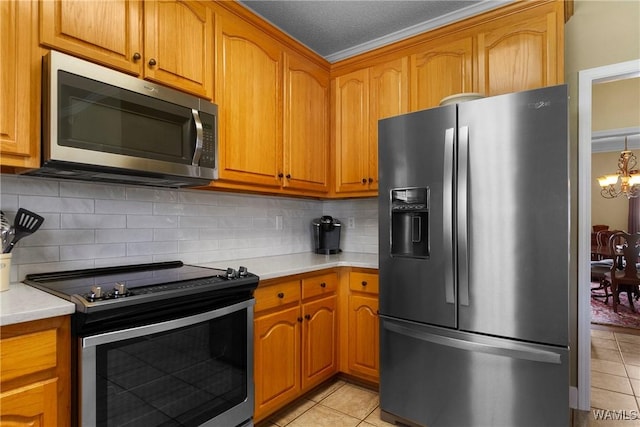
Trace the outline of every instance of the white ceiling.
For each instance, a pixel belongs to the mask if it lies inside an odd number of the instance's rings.
[[[358,54],[480,13],[503,5],[513,0],[331,0],[238,0],[243,5],[331,62],[335,62]]]

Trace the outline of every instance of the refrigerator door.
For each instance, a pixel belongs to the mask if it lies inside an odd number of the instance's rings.
[[[453,232],[454,174],[454,133],[456,125],[456,110],[455,105],[422,111],[379,121],[379,241],[380,312],[387,315],[436,325],[456,327],[455,284],[455,257]]]
[[[459,329],[527,341],[568,346],[569,229],[568,102],[567,86],[563,85],[472,101],[458,105],[458,147],[457,218],[459,301]]]
[[[401,421],[405,424],[433,427],[502,427],[566,426],[570,424],[569,399],[569,371],[568,348],[522,343],[439,328],[381,317],[380,341],[381,345],[380,362],[386,368],[381,371],[380,384],[380,405],[382,419],[389,422]]]

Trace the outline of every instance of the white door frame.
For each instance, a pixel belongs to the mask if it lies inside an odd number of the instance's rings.
[[[586,411],[590,411],[591,389],[590,373],[591,369],[590,330],[591,313],[590,302],[590,270],[591,196],[591,155],[592,133],[592,88],[593,84],[636,77],[640,77],[640,59],[579,71],[578,116],[578,288],[578,323],[577,327],[578,343],[578,373],[577,384],[578,388],[577,409]]]

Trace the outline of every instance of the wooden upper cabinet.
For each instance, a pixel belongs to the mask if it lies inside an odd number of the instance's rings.
[[[336,192],[364,191],[368,190],[369,178],[374,179],[369,174],[369,68],[349,73],[338,77],[334,81],[335,123],[336,165]]]
[[[0,1],[0,28],[2,28],[2,41],[0,47],[0,163],[2,167],[14,167],[23,168],[38,167],[40,163],[40,133],[39,129],[40,117],[40,87],[41,63],[37,45],[37,26],[31,25],[36,15],[36,3],[27,1]]]
[[[145,64],[144,73],[146,78],[203,96],[210,99],[213,95],[213,52],[214,42],[212,9],[201,3],[170,0],[144,1],[144,46]]]
[[[281,88],[282,76],[282,51],[279,45],[255,27],[230,14],[226,14],[220,17],[216,35],[218,50],[215,99],[219,107],[219,154],[220,158],[219,171],[219,179],[267,186],[280,186],[281,182],[278,176],[282,171],[282,92]]]
[[[454,94],[473,91],[473,41],[471,36],[458,39],[440,39],[425,46],[424,52],[411,55],[411,91],[412,95],[411,110],[416,111],[437,106],[443,98]]]
[[[148,0],[143,2],[132,0],[106,1],[66,0],[64,1],[40,1],[40,42],[45,46],[67,52],[104,65],[210,99],[213,93],[213,11],[200,2],[176,0]]]
[[[63,1],[40,1],[40,41],[43,45],[63,51],[137,75],[142,75],[142,59],[134,60],[135,53],[142,55],[142,14],[143,3],[137,0],[107,1],[67,0]]]
[[[336,165],[336,193],[359,193],[363,195],[375,195],[378,187],[378,171],[377,128],[379,119],[409,112],[408,58],[400,58],[336,77],[334,81]]]
[[[547,3],[539,7],[548,9],[547,13],[536,8],[517,14],[508,15],[486,23],[478,29],[478,59],[479,91],[489,96],[532,89],[562,83],[564,78],[564,65],[562,45],[564,41],[562,10],[562,3]]]
[[[370,77],[370,93],[369,100],[370,124],[368,151],[368,173],[371,180],[368,185],[370,190],[377,190],[378,186],[378,120],[409,112],[409,85],[408,58],[402,58],[371,67],[369,71]]]
[[[292,54],[285,55],[284,106],[284,136],[283,181],[283,186],[302,190],[326,192],[328,188],[329,152],[329,79],[328,72],[310,62]]]

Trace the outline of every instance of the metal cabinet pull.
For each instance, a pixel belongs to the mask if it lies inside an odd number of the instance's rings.
[[[284,298],[284,293],[281,292],[277,294],[277,297],[281,299]]]
[[[308,314],[307,314],[304,316],[306,320],[310,320],[311,318],[312,317]]]
[[[361,286],[367,286],[368,283],[366,283],[368,282],[363,280],[361,284],[363,285]]]
[[[152,67],[156,65],[157,65],[157,63],[155,59],[151,58],[148,63],[150,67],[151,65]]]
[[[140,60],[141,58],[141,54],[137,52],[135,52],[133,56],[133,60],[136,61]]]
[[[323,288],[327,287],[326,286],[326,284],[327,283],[324,282],[320,283],[320,287]]]

